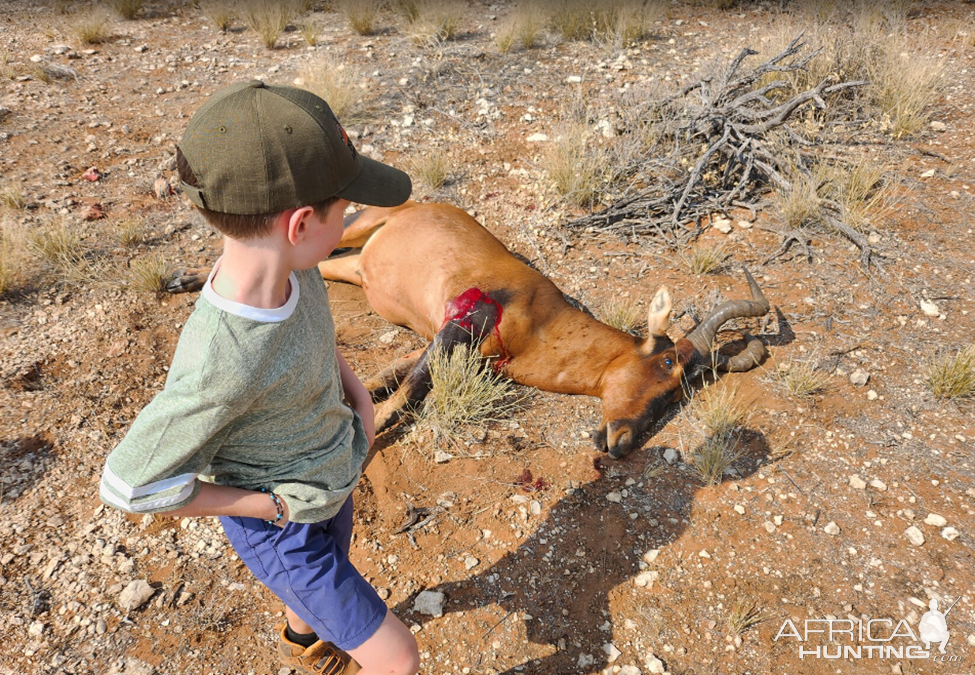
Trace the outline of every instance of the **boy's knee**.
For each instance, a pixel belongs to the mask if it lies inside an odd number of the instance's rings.
[[[400,651],[395,662],[395,669],[389,671],[397,675],[416,675],[420,667],[420,660],[418,646],[415,639],[404,647]]]

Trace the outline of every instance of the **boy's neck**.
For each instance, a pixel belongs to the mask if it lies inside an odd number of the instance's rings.
[[[223,253],[220,264],[212,279],[212,288],[219,295],[228,300],[253,307],[267,309],[275,309],[285,305],[292,291],[289,284],[289,276],[292,271],[291,267],[273,247],[257,240],[242,241],[225,236]]]

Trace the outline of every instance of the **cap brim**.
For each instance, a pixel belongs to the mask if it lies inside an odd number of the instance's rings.
[[[397,206],[407,201],[412,191],[412,183],[410,178],[405,172],[361,155],[362,171],[349,185],[336,195],[352,202],[367,205],[385,207]]]

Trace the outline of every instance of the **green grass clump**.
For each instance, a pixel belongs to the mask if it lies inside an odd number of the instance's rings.
[[[975,345],[971,345],[955,353],[945,352],[936,356],[928,363],[926,368],[925,379],[932,393],[939,399],[948,400],[965,399],[975,397]]]

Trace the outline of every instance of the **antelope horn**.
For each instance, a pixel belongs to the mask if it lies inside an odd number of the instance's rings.
[[[719,328],[729,320],[741,317],[756,317],[765,315],[770,310],[770,305],[754,278],[747,269],[743,268],[752,293],[752,300],[743,299],[724,302],[699,324],[686,338],[705,361],[710,359],[714,367],[723,371],[741,371],[750,369],[759,363],[764,353],[764,346],[760,340],[746,333],[743,334],[746,342],[745,350],[732,358],[716,353],[712,353],[712,344]]]

